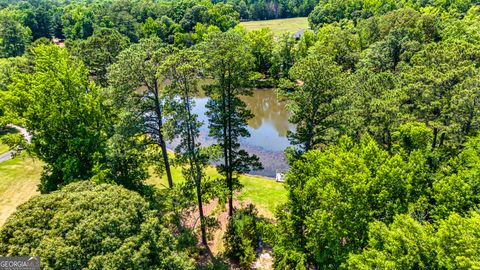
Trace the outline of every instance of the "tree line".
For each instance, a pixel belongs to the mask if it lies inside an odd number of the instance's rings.
[[[236,25],[239,21],[238,14],[232,6],[224,3],[212,4],[209,0],[201,1],[188,0],[176,1],[145,1],[141,0],[129,1],[120,0],[70,1],[46,0],[24,1],[14,1],[4,0],[0,2],[1,18],[0,27],[1,31],[0,56],[5,57],[21,56],[29,43],[40,38],[56,38],[72,40],[86,39],[93,35],[95,28],[109,28],[114,29],[127,38],[131,42],[137,42],[142,38],[157,36],[165,42],[182,46],[190,46],[198,42],[212,28],[224,31]]]
[[[213,2],[224,2],[232,5],[239,14],[241,20],[262,20],[286,18],[297,17],[303,17],[308,16],[315,7],[319,0],[302,0],[298,1],[286,0],[233,0],[219,1],[217,0]]]

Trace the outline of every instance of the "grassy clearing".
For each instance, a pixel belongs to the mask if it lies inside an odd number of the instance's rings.
[[[0,227],[13,212],[14,212],[17,206],[23,203],[38,193],[37,188],[42,170],[43,165],[40,161],[27,157],[16,157],[16,158],[0,163]]]
[[[240,25],[244,26],[247,31],[257,30],[265,27],[270,28],[274,35],[275,36],[279,36],[285,33],[290,33],[292,34],[299,30],[308,28],[308,17],[298,17],[296,18],[279,19],[269,20],[255,21],[241,22]]]
[[[8,151],[9,149],[9,147],[7,145],[3,144],[0,143],[0,154],[2,154]]]
[[[246,175],[241,175],[240,180],[241,184],[244,186],[241,192],[237,195],[237,199],[244,201],[252,201],[259,209],[259,211],[267,216],[272,217],[277,206],[285,202],[287,198],[286,195],[287,195],[282,183],[276,182],[272,179],[258,176]],[[168,184],[166,176],[161,177],[154,176],[147,180],[147,183],[154,185],[160,188],[166,188]],[[180,167],[172,167],[172,177],[174,182],[183,182],[184,180]],[[214,167],[208,167],[206,170],[206,176],[213,178],[220,177],[220,176]]]
[[[43,164],[41,161],[28,157],[16,157],[16,158],[0,163],[0,226],[5,222],[9,215],[15,211],[17,206],[23,203],[38,193],[37,188],[41,174]],[[281,183],[278,183],[271,179],[257,176],[247,175],[241,175],[240,181],[244,187],[237,197],[240,201],[251,201],[258,207],[260,212],[268,217],[273,217],[273,213],[277,206],[286,201],[286,191]],[[160,188],[164,188],[168,186],[167,181],[165,176],[161,178],[152,173],[152,177],[147,182]],[[172,167],[172,175],[175,182],[184,181],[180,167]],[[219,177],[219,175],[214,167],[208,167],[205,174],[209,177]]]
[[[287,192],[284,187],[282,183],[275,182],[273,179],[261,177],[259,176],[243,175],[240,177],[240,181],[244,187],[240,193],[237,198],[240,200],[250,200],[256,205],[270,212],[270,214],[273,214],[278,206],[286,202],[287,200]]]

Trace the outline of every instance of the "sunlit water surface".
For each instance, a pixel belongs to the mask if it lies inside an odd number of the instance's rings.
[[[258,156],[264,167],[264,170],[251,172],[253,174],[274,177],[276,172],[282,172],[288,170],[284,155],[285,148],[290,145],[286,136],[288,130],[294,130],[294,126],[288,122],[289,114],[283,102],[278,101],[276,94],[272,89],[258,89],[253,91],[253,96],[242,97],[242,99],[255,116],[248,121],[248,129],[251,135],[250,137],[241,139],[241,147],[249,152]],[[208,100],[206,97],[197,97],[195,100],[195,107],[193,112],[199,116],[199,120],[204,123],[200,130],[200,142],[204,145],[208,145],[216,142],[208,136],[208,119],[205,114],[207,110],[205,106]],[[174,147],[175,141],[169,146]]]

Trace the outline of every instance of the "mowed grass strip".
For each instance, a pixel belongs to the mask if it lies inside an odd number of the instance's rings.
[[[287,192],[283,184],[277,182],[273,179],[263,177],[259,176],[247,175],[240,176],[240,181],[243,186],[243,188],[236,198],[242,201],[245,200],[251,200],[254,204],[259,206],[261,215],[263,210],[269,210],[264,215],[271,218],[275,212],[278,206],[286,202],[287,202]]]
[[[40,182],[40,178],[43,164],[41,161],[28,157],[16,157],[16,158],[0,163],[0,226],[3,225],[7,218],[16,210],[17,206],[25,202],[35,195],[39,194],[37,186]]]
[[[9,147],[7,145],[3,144],[0,143],[0,155],[7,152],[9,149]]]
[[[250,21],[239,23],[248,31],[257,30],[263,28],[270,28],[273,34],[278,37],[285,33],[293,34],[298,31],[302,29],[308,29],[308,17],[296,17],[298,18],[276,19],[272,20]]]
[[[287,192],[282,183],[278,183],[274,179],[251,175],[240,175],[240,182],[243,186],[243,188],[237,196],[240,201],[250,201],[256,205],[259,209],[260,213],[272,218],[276,208],[287,201]],[[152,177],[147,180],[147,183],[160,188],[167,188],[168,184],[166,176],[164,174],[161,178],[155,175],[152,169],[151,173]],[[172,166],[172,176],[174,183],[181,183],[185,180],[182,174],[181,167],[176,167]],[[206,168],[205,173],[207,178],[218,178],[222,176],[217,171],[215,167],[210,166]]]

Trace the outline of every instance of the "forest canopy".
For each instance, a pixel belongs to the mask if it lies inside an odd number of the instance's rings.
[[[42,257],[42,267],[49,269],[59,269],[69,267],[85,269],[123,269],[127,268],[136,269],[193,269],[191,261],[183,254],[175,251],[177,247],[175,238],[160,222],[155,216],[155,212],[150,210],[147,202],[138,194],[118,186],[104,184],[99,185],[86,181],[69,185],[58,191],[35,197],[20,207],[2,228],[0,232],[0,252],[4,255],[28,256],[33,255]]]
[[[16,153],[24,151],[43,162],[38,195],[18,208],[0,232],[0,253],[11,255],[39,254],[55,270],[68,263],[87,268],[103,268],[97,258],[117,258],[111,268],[188,268],[196,266],[214,269],[225,262],[249,268],[265,246],[272,247],[274,269],[471,269],[480,267],[480,131],[480,4],[477,0],[426,1],[404,0],[228,0],[224,1],[110,0],[74,1],[44,0],[26,1],[0,0],[0,130],[10,124],[24,127],[32,137],[25,141],[20,134],[7,134],[0,139]],[[266,219],[253,204],[241,210],[236,200],[242,192],[241,176],[264,168],[259,156],[243,145],[255,130],[248,126],[255,114],[243,99],[266,87],[275,93],[278,102],[284,104],[292,128],[285,132],[289,145],[282,154],[290,169],[285,173],[286,200]],[[308,16],[310,28],[277,36],[268,28],[246,31],[241,21],[286,18]],[[224,207],[227,218],[224,255],[209,258],[212,232],[220,227],[215,212],[208,208],[213,202]],[[204,99],[204,115],[196,114],[198,96]],[[165,181],[162,188],[148,184],[152,176]],[[184,225],[195,215],[193,228]]]

